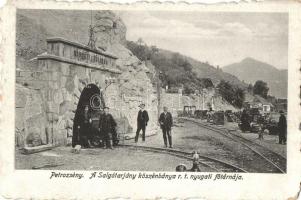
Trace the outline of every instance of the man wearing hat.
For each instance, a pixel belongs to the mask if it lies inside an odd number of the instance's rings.
[[[163,108],[164,112],[160,114],[159,120],[160,126],[162,130],[164,142],[165,147],[167,147],[167,140],[168,138],[169,147],[172,148],[172,143],[171,128],[173,124],[173,121],[172,116],[170,112],[168,112],[168,109],[165,105]]]
[[[144,111],[145,106],[146,105],[142,103],[142,104],[139,105],[140,110],[139,110],[137,118],[137,129],[135,139],[136,144],[138,141],[139,134],[142,129],[142,141],[145,141],[145,133],[147,124],[149,120],[148,112],[145,109]]]
[[[287,123],[286,118],[283,111],[281,109],[280,114],[278,125],[279,135],[279,144],[286,144],[286,140],[287,128]]]
[[[99,125],[99,130],[103,137],[104,148],[109,148],[113,149],[113,140],[112,135],[114,132],[115,128],[117,125],[113,117],[109,112],[109,107],[104,107],[103,110],[104,112],[101,116],[100,114]]]

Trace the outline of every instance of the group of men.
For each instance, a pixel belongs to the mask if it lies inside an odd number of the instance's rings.
[[[164,143],[165,147],[173,148],[172,143],[172,139],[171,128],[173,124],[173,120],[172,116],[170,112],[168,112],[168,108],[166,107],[167,106],[163,107],[163,112],[161,113],[158,121],[162,130]],[[145,137],[146,127],[148,123],[149,119],[148,113],[145,109],[145,104],[141,104],[139,105],[140,109],[138,113],[137,122],[137,129],[135,139],[135,143],[139,142],[138,141],[139,135],[142,129],[142,142],[146,141],[145,140]]]
[[[92,125],[92,115],[90,110],[89,105],[85,105],[83,111],[78,111],[75,116],[74,123],[74,129],[72,141],[72,148],[79,144],[83,148],[91,148],[97,146],[103,146],[103,148],[108,148],[113,149],[113,146],[117,145],[119,140],[118,139],[116,129],[117,124],[112,116],[109,112],[109,107],[104,107],[101,111],[98,116],[99,120],[97,130]]]
[[[103,146],[103,148],[108,148],[113,149],[113,147],[117,145],[119,141],[116,129],[117,124],[113,117],[109,112],[109,107],[104,107],[101,111],[98,117],[99,118],[97,131],[95,130],[95,126],[91,125],[93,124],[91,111],[89,105],[85,105],[83,111],[78,111],[75,116],[74,123],[74,127],[72,142],[72,147],[79,145],[83,148],[90,148],[98,146]],[[161,113],[158,121],[162,130],[164,143],[165,147],[173,148],[172,144],[172,140],[171,129],[173,122],[172,116],[167,107],[162,108],[165,110]],[[140,104],[139,107],[140,109],[138,113],[137,120],[137,129],[135,138],[135,142],[138,142],[139,135],[142,130],[142,141],[145,142],[146,129],[149,119],[148,113],[145,109],[145,104]]]

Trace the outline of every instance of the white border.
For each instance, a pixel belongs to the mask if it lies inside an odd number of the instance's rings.
[[[130,5],[107,4],[98,2],[91,3],[87,2],[74,2],[36,1],[25,0],[21,1],[11,1],[0,11],[1,35],[0,54],[2,85],[3,92],[1,129],[0,140],[0,193],[4,198],[41,199],[85,199],[89,198],[100,199],[119,197],[137,199],[154,199],[159,197],[184,199],[190,197],[212,199],[285,199],[296,194],[301,180],[301,154],[300,150],[301,140],[301,135],[298,128],[301,121],[299,99],[300,87],[300,77],[301,33],[300,29],[301,17],[301,5],[295,2],[274,2],[217,4],[208,6],[196,4],[192,5],[185,3],[174,4],[170,3],[138,3]],[[181,180],[174,181],[160,180],[114,180],[106,181],[97,179],[92,181],[87,179],[81,180],[59,179],[49,180],[50,171],[14,170],[14,136],[15,132],[14,117],[15,79],[15,20],[16,8],[33,9],[88,9],[99,10],[103,9],[122,10],[139,10],[143,9],[156,10],[167,10],[211,12],[225,11],[230,12],[289,12],[289,43],[288,100],[288,159],[287,174],[243,174],[244,180],[240,182],[224,181],[215,182],[211,181],[203,181]],[[83,172],[88,176],[89,172]]]

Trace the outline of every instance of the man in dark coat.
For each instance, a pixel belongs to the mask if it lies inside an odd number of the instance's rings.
[[[246,111],[245,109],[244,109],[241,116],[241,128],[242,132],[244,132],[250,129],[249,116]]]
[[[72,147],[75,147],[76,145],[80,145],[84,148],[88,148],[92,147],[91,142],[91,124],[92,122],[90,110],[88,105],[85,105],[83,111],[79,110],[75,117],[75,123],[74,121],[75,127],[74,127],[76,130],[74,132],[72,140]]]
[[[170,112],[168,112],[168,108],[166,107],[163,108],[164,112],[160,114],[159,120],[160,126],[162,130],[163,134],[164,144],[166,148],[167,146],[167,137],[168,139],[169,147],[172,148],[172,143],[171,128],[173,124],[173,121],[172,116]]]
[[[279,136],[279,144],[286,144],[287,127],[287,123],[286,118],[283,111],[280,111],[280,115],[278,124]]]
[[[145,105],[146,104],[141,104],[139,105],[140,109],[138,113],[137,120],[137,129],[135,139],[136,144],[138,141],[139,134],[142,129],[142,141],[145,141],[145,133],[147,124],[149,120],[148,112],[145,109],[144,111]]]
[[[109,148],[113,149],[113,139],[112,135],[114,130],[115,130],[116,125],[117,125],[113,117],[109,112],[109,108],[107,107],[104,108],[104,112],[101,116],[100,114],[99,125],[99,130],[103,137],[104,148]]]

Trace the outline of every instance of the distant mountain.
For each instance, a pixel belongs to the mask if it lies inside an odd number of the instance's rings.
[[[222,80],[224,80],[234,85],[244,89],[245,88],[249,85],[245,83],[244,82],[234,75],[230,73],[226,72],[220,68],[218,69],[215,67],[206,62],[202,62],[189,57],[185,57],[188,61],[193,67],[193,71],[197,73],[198,77],[203,78],[210,78],[214,84],[215,85],[216,85]]]
[[[287,92],[288,70],[280,70],[269,64],[256,60],[252,58],[246,58],[238,63],[236,63],[223,67],[222,70],[231,74],[237,77],[244,82],[254,84],[257,80],[261,80],[265,81],[270,89],[268,94],[275,96],[279,98],[287,98]]]

